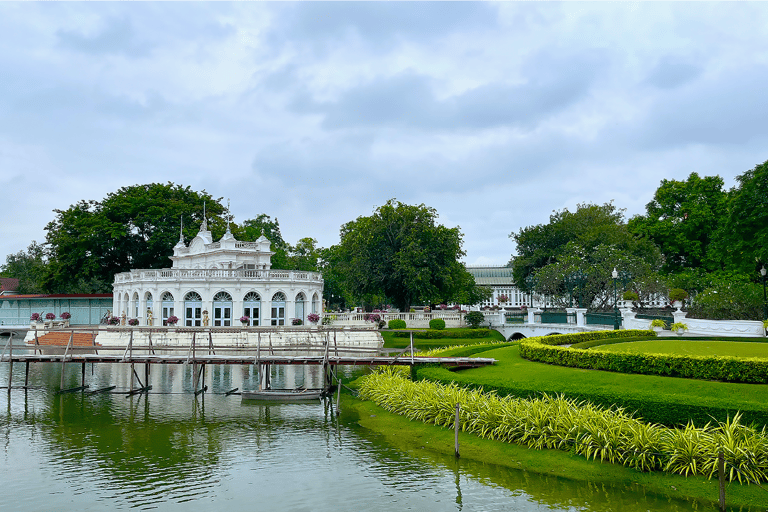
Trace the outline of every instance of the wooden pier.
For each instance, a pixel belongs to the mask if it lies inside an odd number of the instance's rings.
[[[0,355],[0,361],[10,364],[7,390],[12,390],[13,363],[24,363],[26,367],[24,388],[29,386],[29,364],[36,363],[61,363],[61,383],[59,392],[86,391],[85,374],[86,363],[131,364],[131,388],[129,394],[146,392],[151,388],[148,384],[151,366],[172,364],[193,365],[194,390],[196,395],[206,391],[200,385],[204,380],[206,365],[254,365],[268,374],[269,365],[313,365],[324,366],[327,388],[331,385],[332,368],[340,365],[359,366],[386,366],[399,365],[410,366],[413,372],[418,365],[437,364],[457,369],[478,367],[494,364],[495,359],[468,357],[420,357],[415,354],[412,338],[409,347],[394,355],[381,354],[381,347],[345,346],[339,340],[341,334],[351,329],[327,329],[307,331],[306,342],[274,345],[269,335],[280,329],[260,329],[256,346],[214,343],[212,333],[240,333],[239,329],[183,328],[175,330],[191,336],[191,342],[185,346],[162,344],[153,341],[152,334],[164,332],[157,328],[139,328],[135,331],[148,333],[147,343],[137,343],[131,329],[127,345],[119,346],[97,344],[99,330],[67,329],[55,331],[58,339],[67,339],[66,344],[45,344],[36,333],[33,342],[21,343],[18,337],[10,336]],[[66,365],[80,364],[82,369],[82,386],[64,390],[64,373]],[[289,331],[296,341],[304,331],[292,329]],[[143,378],[134,369],[137,364],[145,365]],[[113,392],[110,390],[97,390],[97,392]]]

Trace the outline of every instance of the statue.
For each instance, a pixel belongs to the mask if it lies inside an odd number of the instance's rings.
[[[209,324],[208,310],[204,310],[203,313],[203,326],[206,326],[206,328]]]
[[[123,326],[127,325],[126,324],[126,314],[124,310],[121,315],[120,325]]]
[[[147,311],[147,324],[148,326],[152,326],[153,324],[153,314],[150,308],[148,308]]]

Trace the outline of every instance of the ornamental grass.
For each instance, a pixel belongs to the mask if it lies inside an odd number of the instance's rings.
[[[403,372],[390,368],[385,368],[362,379],[359,397],[372,401],[389,411],[412,419],[445,427],[454,427],[456,403],[461,405],[460,430],[489,439],[517,444],[537,449],[555,449],[574,452],[589,459],[625,465],[641,471],[663,471],[683,475],[702,475],[708,478],[717,477],[717,458],[720,451],[724,453],[727,480],[743,483],[768,481],[768,436],[764,427],[761,431],[740,424],[740,413],[727,421],[698,428],[692,423],[678,429],[642,422],[619,407],[606,408],[560,396],[544,396],[533,399],[501,397],[492,392],[462,388],[455,384],[445,385],[427,381],[412,382],[403,376]]]

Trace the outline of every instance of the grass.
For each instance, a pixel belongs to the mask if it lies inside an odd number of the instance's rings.
[[[556,505],[559,501],[556,490],[564,486],[563,500],[572,506],[581,504],[580,490],[586,482],[592,487],[611,487],[616,494],[627,488],[637,491],[638,484],[646,492],[688,501],[680,505],[680,509],[705,509],[717,502],[718,496],[717,481],[703,478],[655,473],[644,473],[623,466],[592,461],[570,453],[554,450],[534,450],[512,444],[484,439],[471,434],[460,433],[461,461],[478,461],[471,471],[483,479],[513,490],[522,489],[529,493],[533,492],[527,484],[534,478],[550,488],[533,494],[537,501]],[[342,408],[343,414],[356,414],[360,425],[383,436],[387,443],[404,452],[432,453],[452,456],[454,452],[454,434],[452,429],[427,424],[390,413],[371,402],[364,402],[345,396]],[[768,500],[768,493],[759,488],[732,483],[727,486],[727,502],[729,506],[764,506]],[[525,470],[531,472],[542,477],[526,476]],[[444,462],[444,456],[436,459]],[[498,468],[510,468],[503,472]],[[580,482],[574,487],[571,482]],[[558,476],[556,482],[550,479]]]
[[[453,346],[458,345],[473,345],[485,343],[490,340],[497,341],[505,341],[504,335],[492,329],[490,337],[480,338],[452,338],[422,339],[414,338],[414,347],[420,350],[427,350],[439,347]],[[410,338],[395,337],[393,331],[385,330],[380,331],[384,341],[384,348],[405,348],[410,346]],[[452,329],[445,329],[446,332]]]
[[[768,344],[764,343],[741,342],[710,340],[692,340],[673,338],[655,338],[642,341],[620,343],[595,347],[592,350],[626,353],[691,355],[698,356],[726,356],[750,358],[768,358]]]
[[[497,348],[483,352],[482,357],[496,358],[497,365],[454,372],[436,367],[423,368],[418,371],[419,377],[446,382],[455,382],[461,385],[498,390],[499,394],[526,397],[537,396],[542,393],[555,394],[560,393],[570,397],[587,400],[604,405],[618,404],[632,411],[642,411],[641,417],[648,421],[664,423],[663,418],[677,417],[681,425],[690,419],[700,426],[714,418],[722,421],[740,411],[744,412],[744,423],[768,424],[768,385],[729,383],[647,375],[627,374],[563,367],[524,360],[519,353],[519,345],[515,345],[503,348]]]

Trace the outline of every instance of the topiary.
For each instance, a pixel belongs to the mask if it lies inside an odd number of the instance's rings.
[[[685,300],[688,296],[688,293],[684,290],[679,288],[675,288],[670,290],[669,297],[672,302]]]
[[[444,330],[446,326],[445,322],[443,319],[439,318],[435,318],[431,320],[430,319],[429,325],[430,329],[440,330]]]
[[[405,320],[399,319],[393,319],[388,322],[388,328],[391,329],[405,329],[407,326]]]
[[[628,290],[623,293],[622,298],[623,300],[628,301],[638,301],[639,299],[639,295],[633,291],[629,290]]]
[[[474,328],[478,328],[484,320],[484,314],[478,311],[473,311],[465,314],[465,322],[470,325],[470,327]]]

